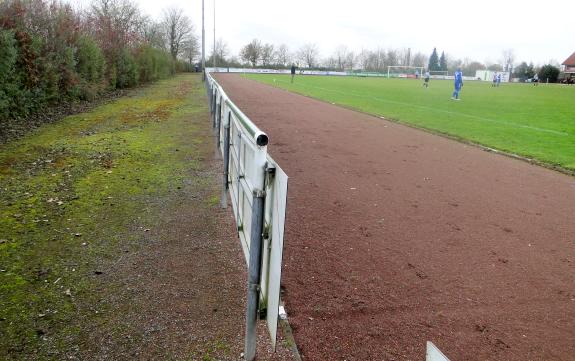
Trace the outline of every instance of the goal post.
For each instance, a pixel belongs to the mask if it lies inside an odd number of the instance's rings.
[[[387,66],[387,78],[393,77],[408,78],[417,78],[422,76],[424,72],[424,67],[410,66]]]

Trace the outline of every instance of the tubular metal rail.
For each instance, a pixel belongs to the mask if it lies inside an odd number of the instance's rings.
[[[256,340],[255,327],[258,317],[265,317],[274,350],[276,342],[280,291],[281,267],[288,177],[267,153],[268,136],[257,127],[230,99],[208,71],[205,78],[212,123],[216,136],[216,144],[223,157],[224,166],[221,204],[222,208],[227,208],[229,194],[240,240],[248,268],[248,300],[246,318],[245,359],[250,360],[255,359],[255,344]]]

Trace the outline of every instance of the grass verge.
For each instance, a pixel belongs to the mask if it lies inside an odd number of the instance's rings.
[[[59,358],[63,352],[78,344],[83,322],[106,322],[99,316],[107,310],[99,292],[102,275],[106,273],[107,267],[120,259],[122,254],[140,249],[143,236],[158,222],[153,216],[154,199],[181,185],[184,172],[200,168],[203,160],[198,149],[206,140],[191,120],[206,113],[204,90],[197,75],[183,75],[134,91],[130,96],[97,108],[90,112],[67,117],[56,123],[43,126],[36,132],[17,141],[2,145],[0,156],[0,359],[42,359]]]

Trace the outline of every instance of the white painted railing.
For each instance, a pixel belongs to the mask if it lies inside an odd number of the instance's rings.
[[[259,315],[265,314],[273,348],[275,349],[278,319],[283,241],[288,177],[267,153],[268,138],[230,99],[209,72],[206,75],[206,84],[213,127],[216,133],[217,146],[223,157],[224,169],[221,202],[222,207],[227,207],[229,193],[240,241],[248,267],[248,302],[246,316],[246,346],[245,357],[248,361],[255,357],[255,323]]]

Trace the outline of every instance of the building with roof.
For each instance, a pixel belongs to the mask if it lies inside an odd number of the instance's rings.
[[[562,70],[565,75],[566,78],[575,78],[575,52],[568,57],[562,64],[563,68]]]

